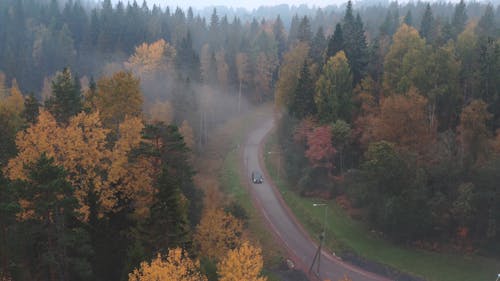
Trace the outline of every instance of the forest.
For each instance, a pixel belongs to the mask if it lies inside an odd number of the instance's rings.
[[[267,280],[261,272],[264,265],[262,249],[247,233],[245,215],[240,206],[217,204],[211,201],[216,196],[205,181],[196,181],[198,161],[217,126],[267,103],[274,103],[278,120],[276,133],[284,158],[286,178],[297,194],[331,200],[344,199],[356,220],[360,220],[392,242],[425,250],[498,257],[500,246],[500,9],[481,2],[460,3],[351,4],[314,9],[283,6],[260,8],[249,14],[220,14],[215,8],[206,19],[190,7],[187,11],[134,2],[33,0],[4,0],[0,2],[0,280],[238,280]]]

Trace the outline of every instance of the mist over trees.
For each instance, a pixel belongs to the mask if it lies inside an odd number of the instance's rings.
[[[261,279],[262,251],[247,241],[242,217],[206,200],[217,197],[194,184],[194,156],[204,151],[214,129],[221,123],[249,111],[252,106],[274,101],[279,119],[277,131],[289,183],[303,196],[345,197],[366,224],[396,242],[424,247],[437,243],[459,252],[500,253],[500,134],[500,43],[498,7],[480,3],[417,3],[357,6],[351,3],[319,9],[285,6],[259,8],[251,13],[212,8],[208,13],[146,5],[148,3],[102,1],[98,4],[74,0],[4,0],[0,2],[0,278],[18,280],[148,280],[157,276],[196,278],[203,280]]]

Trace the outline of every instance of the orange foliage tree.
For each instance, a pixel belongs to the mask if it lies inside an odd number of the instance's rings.
[[[168,280],[191,281],[207,281],[206,277],[200,273],[199,266],[200,266],[199,261],[194,261],[190,259],[186,252],[179,248],[169,250],[167,259],[163,258],[160,254],[154,259],[150,263],[146,262],[142,262],[139,268],[130,273],[128,280],[131,281],[151,281]]]
[[[205,211],[197,228],[194,236],[194,240],[198,247],[201,255],[212,259],[219,260],[226,255],[228,251],[237,247],[241,244],[241,238],[243,230],[243,226],[240,220],[220,209],[211,209]]]
[[[37,122],[17,135],[16,142],[19,152],[17,156],[9,161],[6,171],[7,176],[11,179],[27,179],[27,167],[39,158],[44,153],[55,160],[55,164],[64,168],[68,173],[68,180],[75,188],[75,194],[81,206],[80,212],[87,220],[89,213],[89,206],[87,202],[87,197],[91,192],[97,194],[98,213],[115,211],[117,207],[118,193],[134,201],[141,202],[149,202],[153,192],[152,185],[152,170],[149,162],[144,159],[130,163],[128,159],[129,151],[138,146],[141,139],[142,122],[136,118],[127,118],[120,126],[120,137],[115,143],[113,148],[109,150],[109,144],[107,140],[109,130],[102,126],[98,113],[81,113],[71,119],[68,125],[58,125],[54,117],[47,111],[41,110]],[[148,205],[145,203],[138,206]]]
[[[333,161],[333,157],[336,151],[332,144],[332,131],[330,126],[322,126],[316,128],[307,135],[307,140],[308,148],[305,153],[305,155],[309,160],[311,164],[315,167],[324,167],[330,169],[332,169],[334,165]]]
[[[371,116],[372,117],[368,122],[368,128],[363,139],[371,142],[383,140],[394,143],[400,148],[416,152],[423,155],[430,145],[435,139],[436,133],[436,126],[433,124],[429,125],[428,116],[426,112],[427,106],[427,100],[413,89],[406,95],[396,95],[390,96],[382,100],[379,113]]]
[[[218,281],[238,281],[242,280],[249,281],[266,281],[268,278],[260,276],[263,265],[262,251],[260,248],[252,246],[248,241],[244,241],[240,247],[229,251],[225,258],[217,264],[217,271],[220,277]]]

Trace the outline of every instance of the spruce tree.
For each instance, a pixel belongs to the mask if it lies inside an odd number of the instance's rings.
[[[298,29],[297,39],[301,42],[305,42],[310,43],[312,38],[312,33],[311,29],[310,22],[307,16],[304,16],[300,22]]]
[[[79,113],[82,108],[82,102],[81,91],[77,77],[74,78],[69,68],[65,68],[62,72],[58,73],[52,83],[52,97],[46,101],[45,106],[56,119],[59,123],[67,123],[71,117]]]
[[[312,79],[307,61],[305,60],[301,70],[296,89],[295,90],[294,98],[289,108],[289,114],[300,120],[306,117],[316,115],[316,106],[314,100],[314,82]]]
[[[419,33],[422,38],[426,39],[427,43],[433,43],[434,39],[435,39],[434,32],[435,24],[435,20],[432,13],[432,10],[429,3],[428,5],[427,3],[426,8],[422,19]]]
[[[277,44],[278,59],[281,60],[282,57],[286,50],[286,40],[285,29],[282,21],[279,15],[278,16],[273,25],[273,32],[274,38]]]
[[[23,116],[26,120],[28,122],[32,124],[36,123],[37,118],[39,113],[39,108],[40,104],[32,92],[25,99],[24,103],[25,107],[23,114]]]
[[[300,19],[298,15],[296,14],[295,14],[292,19],[291,22],[288,39],[288,48],[290,48],[295,42],[298,38],[299,28],[300,23]]]
[[[488,4],[484,13],[480,19],[477,26],[477,29],[479,36],[484,37],[489,37],[493,38],[496,34],[495,28],[495,21],[493,7],[491,4]]]
[[[327,51],[326,49],[325,63],[331,57],[335,55],[336,53],[344,48],[344,43],[343,36],[342,27],[338,22],[337,24],[334,33],[329,39],[328,42]]]
[[[453,28],[453,35],[455,39],[464,29],[467,22],[468,18],[466,11],[466,6],[464,0],[461,0],[460,3],[456,4],[455,7],[454,13],[452,19],[451,24]]]
[[[312,58],[313,62],[322,67],[324,54],[326,47],[326,41],[323,29],[323,27],[319,27],[312,41],[311,45],[310,50],[309,49],[310,55],[308,55]]]
[[[403,21],[406,25],[411,26],[412,26],[413,22],[413,20],[411,10],[408,10],[407,14],[405,16]]]

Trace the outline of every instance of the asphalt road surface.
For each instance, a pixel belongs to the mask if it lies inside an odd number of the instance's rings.
[[[263,153],[261,149],[264,138],[272,129],[274,125],[273,120],[269,120],[262,123],[257,123],[253,131],[249,135],[244,150],[244,162],[251,193],[256,203],[276,237],[282,242],[296,266],[307,272],[317,250],[317,245],[309,237],[297,222],[291,213],[284,204],[279,194],[268,176],[265,176],[263,184],[252,184],[250,175],[252,171],[261,171],[265,175],[264,168],[259,161],[259,156]],[[352,265],[344,263],[337,258],[323,251],[322,254],[319,275],[318,279],[336,281],[340,280],[345,274],[354,281],[381,280],[390,280],[365,271]],[[312,275],[318,277],[317,271],[317,267],[315,264]]]

